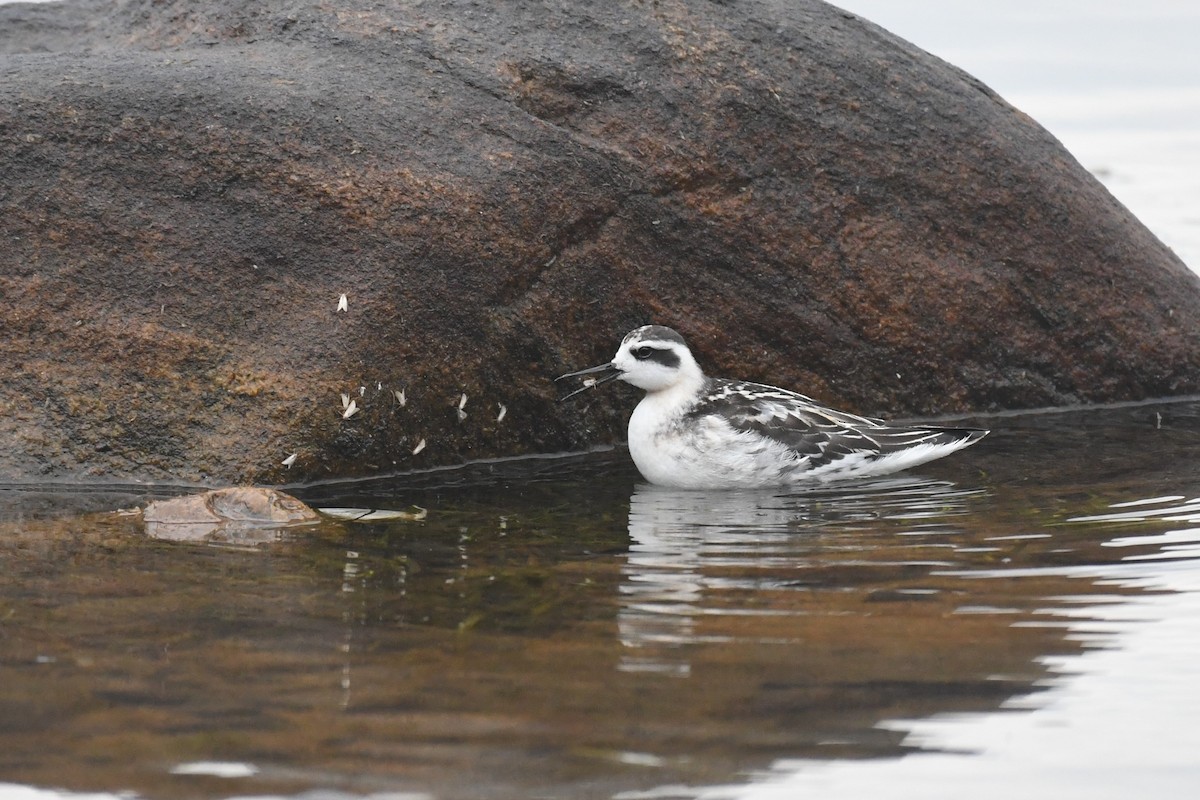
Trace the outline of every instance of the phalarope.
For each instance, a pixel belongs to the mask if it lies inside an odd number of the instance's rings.
[[[926,426],[905,427],[828,408],[803,395],[767,385],[705,376],[680,333],[666,327],[649,324],[626,334],[612,362],[563,375],[557,379],[596,375],[563,400],[598,385],[620,379],[647,392],[630,417],[627,440],[633,462],[650,483],[682,488],[724,488],[777,486],[812,480],[820,481],[891,473],[937,459],[975,443],[989,432],[981,429]]]

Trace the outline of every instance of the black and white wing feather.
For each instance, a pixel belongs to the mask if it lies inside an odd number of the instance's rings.
[[[845,459],[872,460],[920,447],[957,449],[982,437],[987,432],[978,429],[892,426],[879,419],[860,416],[828,408],[801,394],[761,384],[721,379],[709,379],[706,391],[691,412],[693,416],[718,415],[736,431],[755,434],[789,448],[808,470],[832,466]]]

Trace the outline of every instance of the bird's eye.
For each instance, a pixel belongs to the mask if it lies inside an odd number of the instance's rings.
[[[632,350],[632,354],[639,360],[644,360],[649,358],[653,354],[654,350],[653,348],[646,346],[642,346]]]

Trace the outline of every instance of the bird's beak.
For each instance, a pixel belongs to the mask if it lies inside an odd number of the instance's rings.
[[[555,382],[568,378],[589,375],[600,375],[600,378],[586,379],[582,387],[560,398],[560,402],[565,401],[587,390],[619,378],[624,373],[611,363],[601,365],[565,374],[555,378]]]

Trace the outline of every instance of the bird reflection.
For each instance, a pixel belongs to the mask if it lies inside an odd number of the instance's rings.
[[[720,491],[695,491],[640,484],[631,496],[628,526],[631,543],[622,575],[618,629],[624,652],[618,669],[629,672],[650,672],[679,677],[690,675],[689,646],[723,639],[700,634],[696,620],[707,614],[787,613],[737,607],[736,590],[787,586],[786,577],[833,545],[822,533],[846,534],[891,522],[926,531],[951,527],[953,518],[969,511],[969,499],[982,491],[959,488],[949,482],[895,476],[840,486],[827,485],[806,491],[771,489]]]

